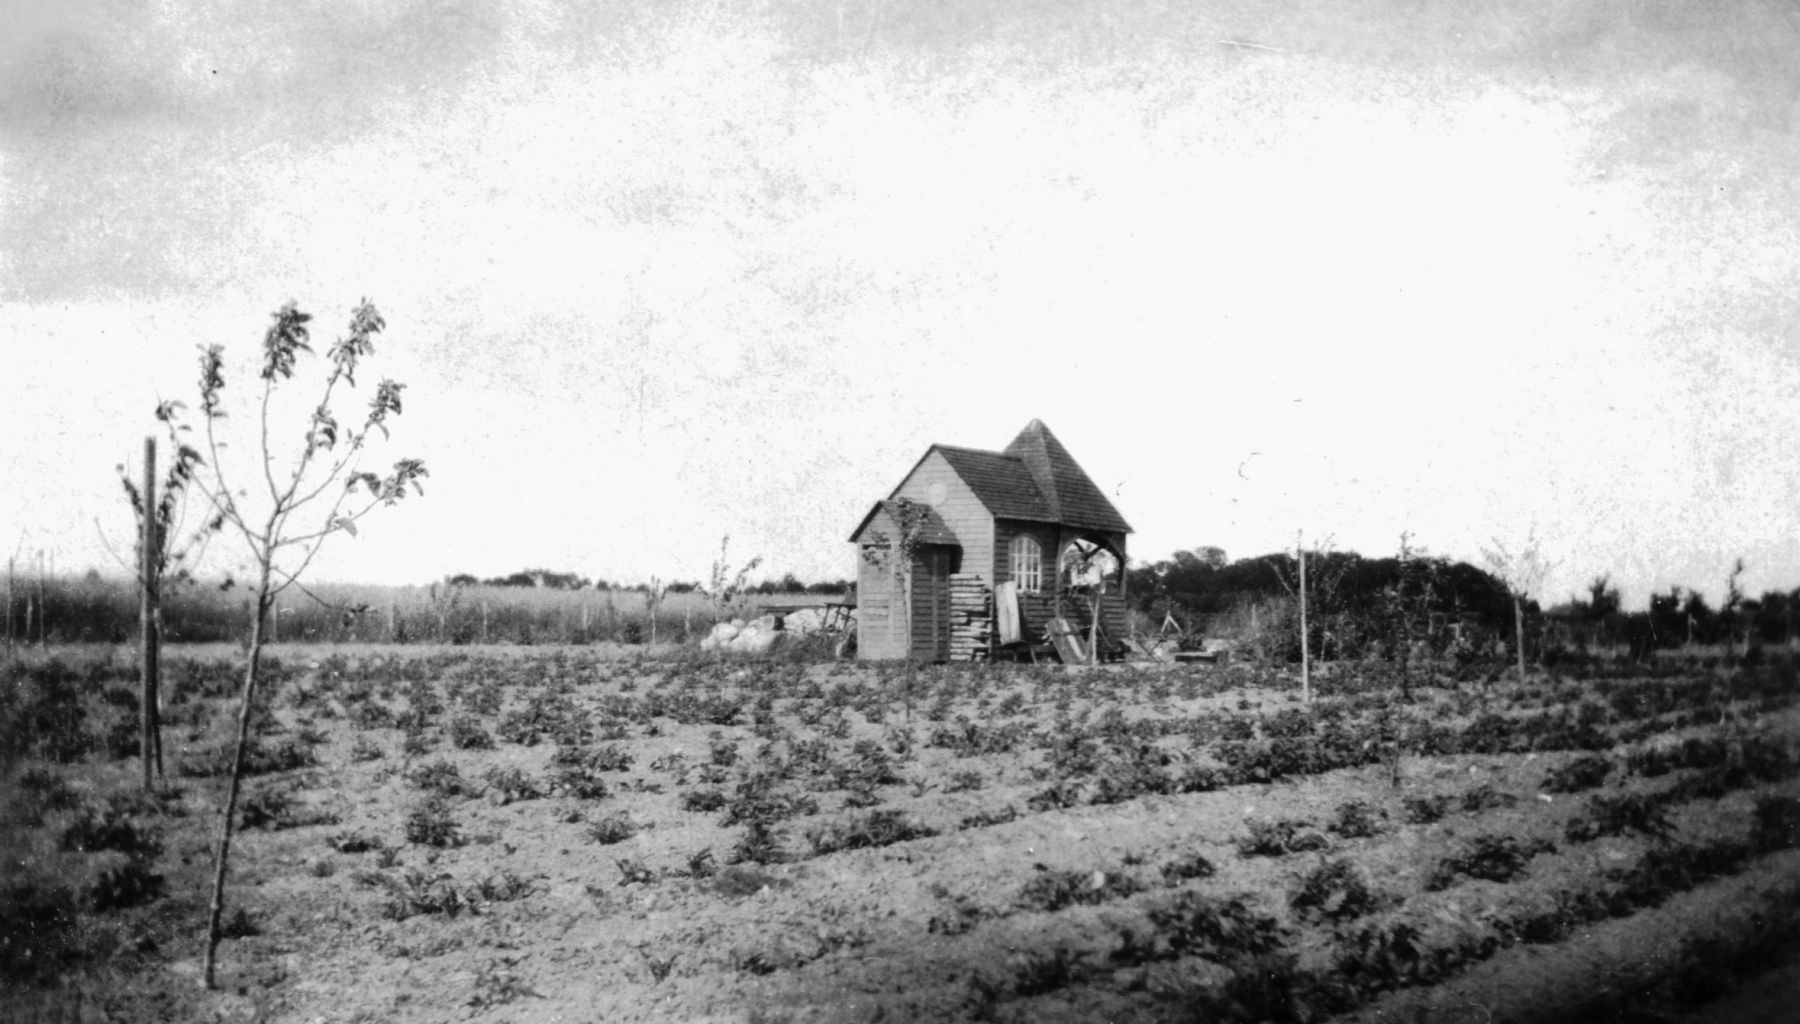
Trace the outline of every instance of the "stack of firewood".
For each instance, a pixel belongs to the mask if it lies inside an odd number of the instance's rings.
[[[991,594],[979,573],[957,573],[950,576],[950,626],[949,657],[952,662],[980,661],[988,659],[992,626]]]

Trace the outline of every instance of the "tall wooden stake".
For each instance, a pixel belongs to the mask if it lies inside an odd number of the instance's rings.
[[[155,477],[156,452],[154,438],[145,438],[139,571],[140,597],[140,642],[142,660],[141,729],[140,739],[143,789],[147,792],[153,790],[153,768],[157,759],[158,717],[157,713],[159,656],[157,630],[159,592],[157,564],[159,533],[156,520]]]
[[[1299,594],[1300,634],[1302,661],[1302,681],[1303,703],[1310,704],[1311,699],[1310,684],[1308,618],[1307,613],[1306,555],[1303,539],[1303,531],[1297,531]]]
[[[37,589],[37,612],[38,646],[43,647],[47,641],[46,586],[45,573],[46,551],[39,549],[38,554]]]

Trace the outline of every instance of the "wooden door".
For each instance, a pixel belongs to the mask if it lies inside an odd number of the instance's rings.
[[[912,655],[917,660],[927,662],[947,661],[949,657],[949,576],[954,570],[954,550],[946,547],[930,546],[920,550],[914,563],[912,577]]]

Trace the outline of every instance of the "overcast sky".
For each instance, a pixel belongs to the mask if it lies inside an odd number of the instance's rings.
[[[1000,448],[1032,417],[1044,419],[1135,525],[1134,558],[1212,543],[1243,557],[1289,544],[1298,528],[1372,555],[1392,553],[1403,530],[1433,553],[1473,559],[1494,535],[1517,543],[1534,525],[1557,569],[1542,595],[1553,600],[1608,571],[1633,603],[1674,582],[1718,593],[1736,555],[1752,590],[1800,585],[1800,14],[1795,2],[1252,0],[1223,4],[811,2],[758,3],[0,3],[0,431],[0,548],[55,551],[59,569],[110,568],[94,521],[116,538],[130,530],[112,467],[136,455],[158,398],[192,397],[196,345],[225,343],[235,395],[248,394],[267,314],[294,298],[329,342],[365,294],[389,319],[370,370],[406,381],[406,410],[381,457],[422,456],[432,471],[425,500],[388,511],[326,552],[311,578],[409,582],[542,566],[617,579],[703,577],[723,533],[775,575],[850,576],[849,530],[933,442]]]

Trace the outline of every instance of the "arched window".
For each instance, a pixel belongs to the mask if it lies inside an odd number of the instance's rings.
[[[1012,539],[1009,546],[1010,578],[1017,583],[1021,592],[1036,593],[1042,589],[1043,579],[1042,551],[1037,539],[1029,535],[1019,535]]]

